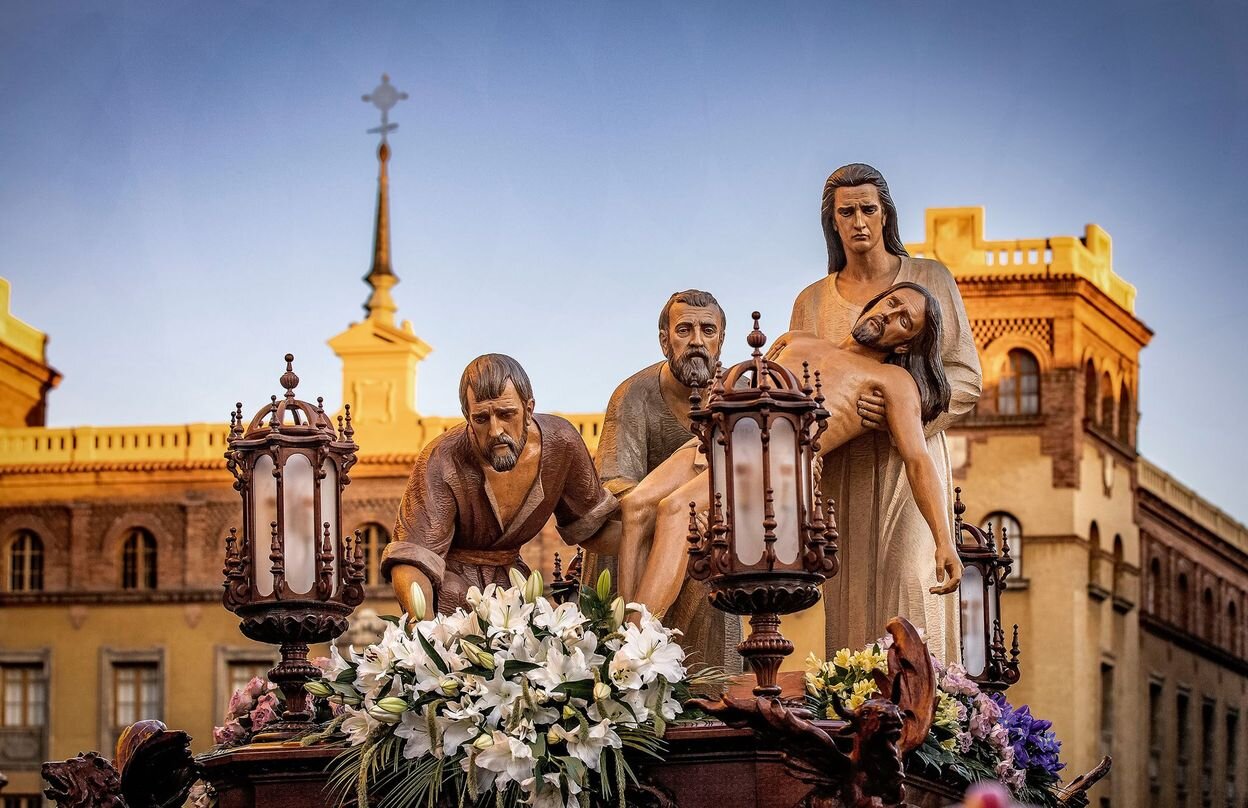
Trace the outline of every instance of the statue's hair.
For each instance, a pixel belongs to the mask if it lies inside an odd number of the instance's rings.
[[[459,394],[463,414],[468,417],[468,391],[470,387],[477,401],[499,398],[504,392],[507,381],[511,381],[523,404],[533,399],[531,382],[524,369],[515,359],[503,354],[492,353],[477,357],[465,369],[460,379]]]
[[[836,169],[827,179],[822,196],[821,219],[827,245],[829,275],[844,268],[847,262],[845,249],[835,225],[835,189],[871,184],[876,187],[886,214],[883,235],[885,248],[889,253],[900,256],[909,256],[900,237],[897,212],[886,182],[878,170],[869,165],[861,163],[851,163]]]
[[[666,333],[670,320],[670,310],[674,304],[680,303],[693,307],[707,308],[712,307],[718,311],[721,327],[726,325],[725,315],[722,308],[716,299],[711,293],[695,289],[690,289],[672,294],[661,310],[658,323],[661,332]]]
[[[925,424],[933,420],[948,409],[951,393],[951,389],[945,373],[941,356],[943,328],[940,304],[933,294],[921,285],[909,281],[895,284],[878,295],[864,306],[863,313],[867,312],[881,300],[899,289],[906,288],[920,293],[925,302],[924,328],[908,342],[908,352],[889,354],[885,359],[886,363],[896,365],[906,370],[915,381],[920,397],[922,419]]]

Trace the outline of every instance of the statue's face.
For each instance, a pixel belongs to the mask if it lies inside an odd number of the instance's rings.
[[[908,350],[909,342],[924,329],[926,318],[926,300],[920,293],[911,288],[900,288],[887,295],[861,314],[852,331],[852,336],[858,343],[873,349],[903,353]]]
[[[878,189],[872,183],[856,186],[836,189],[834,198],[835,226],[847,253],[867,254],[881,244],[887,215],[880,201]]]
[[[718,310],[712,307],[696,307],[679,302],[671,305],[666,333],[660,333],[660,343],[675,378],[687,387],[702,387],[708,384],[720,355],[723,339],[723,327]]]
[[[480,457],[497,471],[504,472],[514,468],[526,443],[528,426],[532,416],[534,402],[521,400],[512,383],[509,379],[501,396],[491,399],[477,400],[470,386],[467,392],[468,408],[467,422]]]

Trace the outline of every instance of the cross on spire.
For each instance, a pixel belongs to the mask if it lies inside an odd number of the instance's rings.
[[[362,100],[373,104],[381,113],[381,126],[366,131],[371,134],[380,134],[382,143],[386,143],[388,133],[398,128],[398,123],[389,123],[388,112],[401,100],[409,99],[408,93],[399,91],[391,84],[388,74],[382,73],[381,82],[370,94],[362,95]]]

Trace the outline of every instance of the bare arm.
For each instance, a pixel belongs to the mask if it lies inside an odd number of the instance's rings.
[[[934,462],[928,452],[922,423],[919,396],[910,377],[899,369],[889,368],[890,372],[881,388],[887,403],[886,409],[889,431],[902,459],[915,500],[932,533],[935,545],[937,586],[930,590],[936,594],[947,594],[957,590],[962,573],[962,567],[952,540],[947,508],[946,495]]]
[[[396,564],[391,569],[391,579],[396,598],[404,612],[412,616],[412,608],[410,590],[413,583],[419,584],[424,596],[427,611],[420,618],[430,618],[437,610],[437,602],[434,596],[432,582],[417,566],[409,564]]]
[[[707,475],[704,471],[691,478],[658,504],[652,547],[634,599],[648,606],[653,613],[662,616],[677,599],[687,576],[689,507],[692,502],[699,513],[708,509],[709,493]]]

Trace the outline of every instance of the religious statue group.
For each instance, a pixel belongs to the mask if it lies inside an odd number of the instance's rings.
[[[427,444],[414,466],[381,567],[408,612],[413,584],[444,614],[464,604],[469,588],[508,583],[508,569],[523,566],[519,552],[552,517],[564,542],[585,547],[599,567],[613,568],[623,597],[643,603],[684,634],[685,648],[703,663],[739,670],[740,622],[710,607],[705,585],[685,575],[690,502],[703,514],[709,507],[705,459],[691,431],[690,395],[711,383],[723,345],[725,314],[710,291],[690,290],[673,293],[658,313],[658,338],[664,359],[624,379],[610,399],[596,456],[592,458],[576,428],[558,416],[536,413],[532,384],[518,361],[498,353],[474,359],[463,372],[459,393],[466,422]],[[831,174],[824,187],[821,216],[829,257],[828,274],[801,291],[794,304],[789,331],[773,343],[767,358],[802,374],[803,363],[821,375],[828,418],[815,471],[823,496],[835,500],[841,572],[823,585],[827,652],[861,646],[882,635],[886,620],[900,614],[924,632],[931,651],[944,661],[958,658],[960,564],[953,539],[951,469],[944,431],[977,403],[981,384],[980,366],[963,304],[951,272],[937,261],[909,257],[899,236],[896,208],[881,173],[864,164],[848,164]]]

